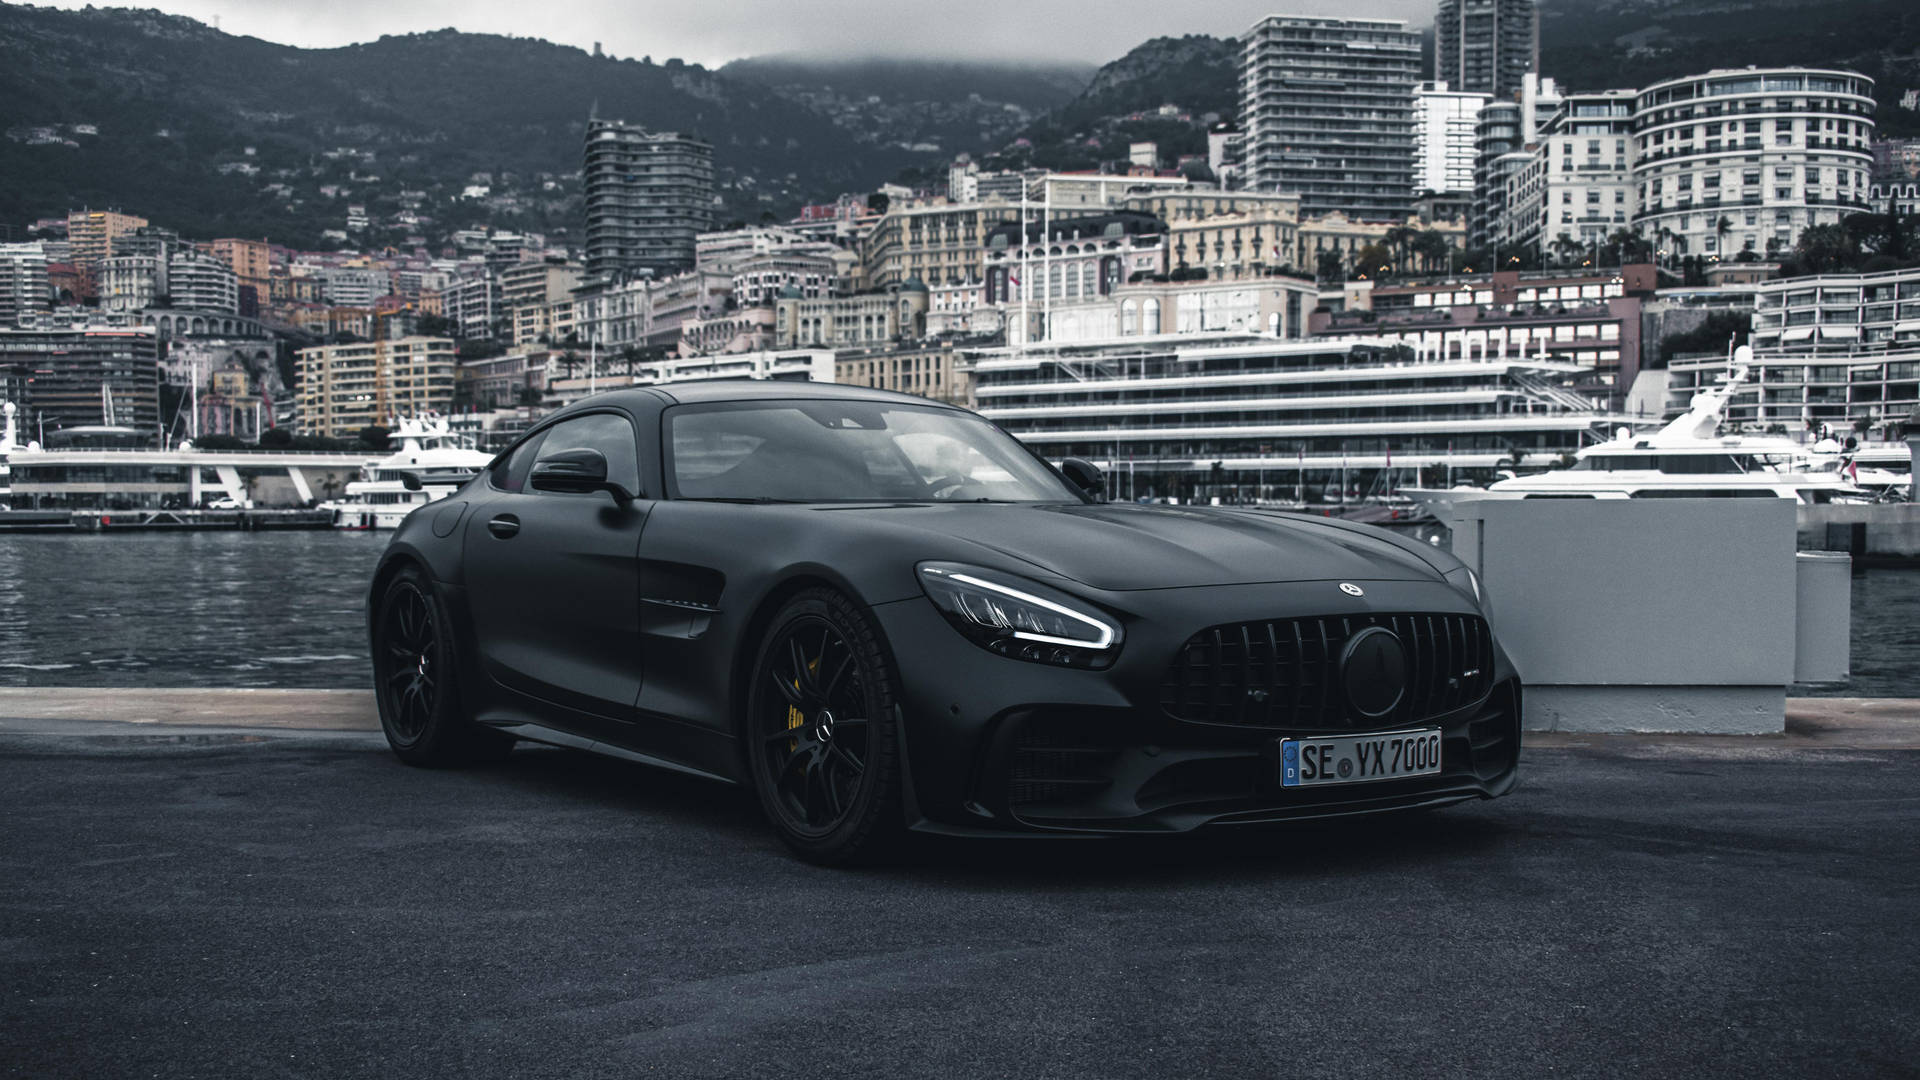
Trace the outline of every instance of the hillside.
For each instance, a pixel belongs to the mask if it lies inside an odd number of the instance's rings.
[[[1040,113],[1068,101],[1086,85],[1095,68],[1089,64],[1018,65],[988,62],[882,58],[837,59],[773,54],[734,61],[718,70],[722,77],[764,85],[827,116],[862,142],[948,156],[997,148]]]
[[[1206,118],[1230,119],[1237,113],[1239,44],[1232,39],[1190,35],[1151,39],[1098,70],[1081,93],[1028,126],[1020,135],[1030,146],[1014,146],[997,158],[1004,165],[1030,164],[1067,169],[1092,168],[1102,161],[1125,157],[1128,142],[1154,140],[1166,159],[1205,152]],[[1174,105],[1185,118],[1150,115],[1166,105]]]
[[[713,141],[721,192],[733,214],[785,213],[804,200],[873,184],[922,156],[863,142],[831,119],[754,81],[725,78],[695,65],[610,59],[537,40],[441,31],[328,50],[304,50],[221,33],[193,20],[153,12],[112,9],[59,10],[0,5],[0,223],[21,223],[81,204],[121,206],[193,235],[263,235],[294,244],[318,244],[321,229],[342,227],[348,203],[367,203],[375,218],[411,203],[426,221],[365,238],[373,242],[403,242],[410,231],[432,235],[480,219],[561,233],[578,228],[576,179],[583,127],[590,110],[658,129],[689,131]],[[463,186],[487,184],[486,199],[460,200]]]

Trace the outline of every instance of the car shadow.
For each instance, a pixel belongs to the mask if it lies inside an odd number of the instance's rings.
[[[1364,874],[1484,857],[1506,849],[1527,832],[1525,821],[1495,803],[1475,803],[1437,811],[1396,813],[1349,819],[1221,827],[1191,833],[1145,837],[1083,838],[916,835],[886,863],[842,872],[878,878],[936,878],[950,887],[987,889],[1177,881]],[[749,789],[575,750],[521,745],[506,761],[478,767],[490,784],[503,783],[530,795],[635,814],[654,827],[685,830],[746,854],[782,850]]]

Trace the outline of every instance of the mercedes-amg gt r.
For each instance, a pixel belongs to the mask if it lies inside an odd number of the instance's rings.
[[[1271,510],[1106,503],[1099,471],[1079,458],[1055,467],[973,412],[894,393],[802,382],[722,382],[607,392],[546,417],[457,493],[413,512],[397,531],[371,582],[369,624],[379,713],[393,752],[411,764],[443,764],[501,752],[520,739],[584,749],[752,787],[777,833],[803,857],[830,863],[870,859],[908,833],[1136,834],[1427,807],[1505,794],[1513,785],[1520,744],[1520,682],[1489,629],[1474,573],[1446,552],[1377,529]]]

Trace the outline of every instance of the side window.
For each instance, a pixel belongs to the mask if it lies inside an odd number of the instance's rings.
[[[523,491],[537,449],[546,436],[540,432],[521,442],[510,451],[500,456],[490,468],[490,482],[495,489],[511,492]]]
[[[636,495],[641,493],[636,447],[637,440],[633,425],[623,416],[611,413],[595,413],[566,420],[549,428],[537,451],[536,462],[566,450],[589,448],[600,451],[608,460],[608,478]]]

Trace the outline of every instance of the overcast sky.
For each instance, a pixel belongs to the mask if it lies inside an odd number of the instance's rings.
[[[965,0],[935,4],[873,0],[401,0],[144,0],[133,3],[98,3],[94,6],[151,7],[217,24],[225,31],[303,47],[329,47],[400,34],[447,28],[533,37],[589,48],[596,40],[618,57],[676,57],[714,67],[741,56],[778,52],[1109,61],[1150,37],[1194,33],[1234,35],[1269,13],[1344,14],[1406,19],[1416,26],[1430,23],[1437,0],[1105,0]],[[79,7],[85,4],[54,0],[62,6]]]

